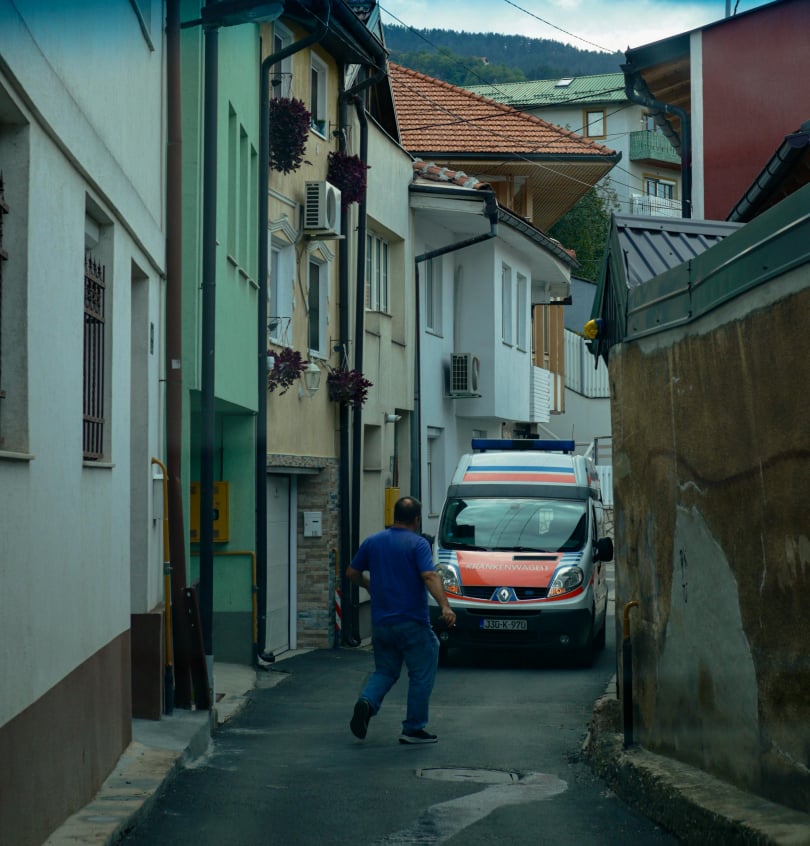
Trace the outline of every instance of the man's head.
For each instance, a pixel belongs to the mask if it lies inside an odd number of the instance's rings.
[[[418,531],[418,526],[421,519],[421,503],[418,499],[409,496],[405,496],[396,501],[394,508],[393,519],[395,524],[399,524]]]

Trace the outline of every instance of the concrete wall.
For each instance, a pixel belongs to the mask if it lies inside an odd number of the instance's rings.
[[[735,299],[686,327],[613,348],[610,357],[616,510],[617,622],[625,602],[638,598],[641,607],[631,612],[636,739],[644,746],[691,763],[748,790],[804,811],[810,810],[810,698],[806,606],[810,577],[810,534],[807,523],[807,479],[810,472],[805,394],[810,378],[806,341],[797,332],[796,317],[810,312],[810,268],[805,265]]]

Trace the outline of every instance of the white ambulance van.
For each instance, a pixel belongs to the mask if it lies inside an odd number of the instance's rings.
[[[451,647],[512,649],[527,648],[546,653],[563,651],[579,666],[591,666],[595,650],[604,648],[608,594],[605,566],[613,557],[612,539],[603,536],[603,507],[598,477],[592,460],[574,453],[574,441],[472,439],[473,452],[462,456],[449,486],[434,545],[435,562],[450,603],[458,618],[454,628],[448,629],[431,597],[431,622],[440,641],[442,659]]]

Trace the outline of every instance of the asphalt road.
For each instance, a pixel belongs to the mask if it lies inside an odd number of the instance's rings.
[[[243,710],[216,733],[207,756],[172,778],[146,818],[120,842],[130,846],[269,846],[437,846],[490,846],[494,844],[667,844],[679,842],[620,801],[580,758],[594,701],[603,693],[616,667],[611,620],[606,649],[590,669],[574,669],[558,663],[494,653],[482,658],[451,652],[451,663],[440,669],[432,700],[430,729],[439,735],[438,744],[415,747],[397,743],[407,687],[404,677],[393,689],[363,742],[354,738],[348,727],[354,701],[373,662],[368,648],[313,651],[276,664],[285,674],[282,682],[271,687],[260,684]]]

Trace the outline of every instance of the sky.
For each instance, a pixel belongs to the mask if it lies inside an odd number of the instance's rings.
[[[416,29],[431,28],[471,32],[494,32],[555,40],[589,50],[603,49],[612,52],[640,46],[712,23],[725,17],[727,4],[732,14],[749,11],[773,0],[379,0],[383,23],[405,25]]]

